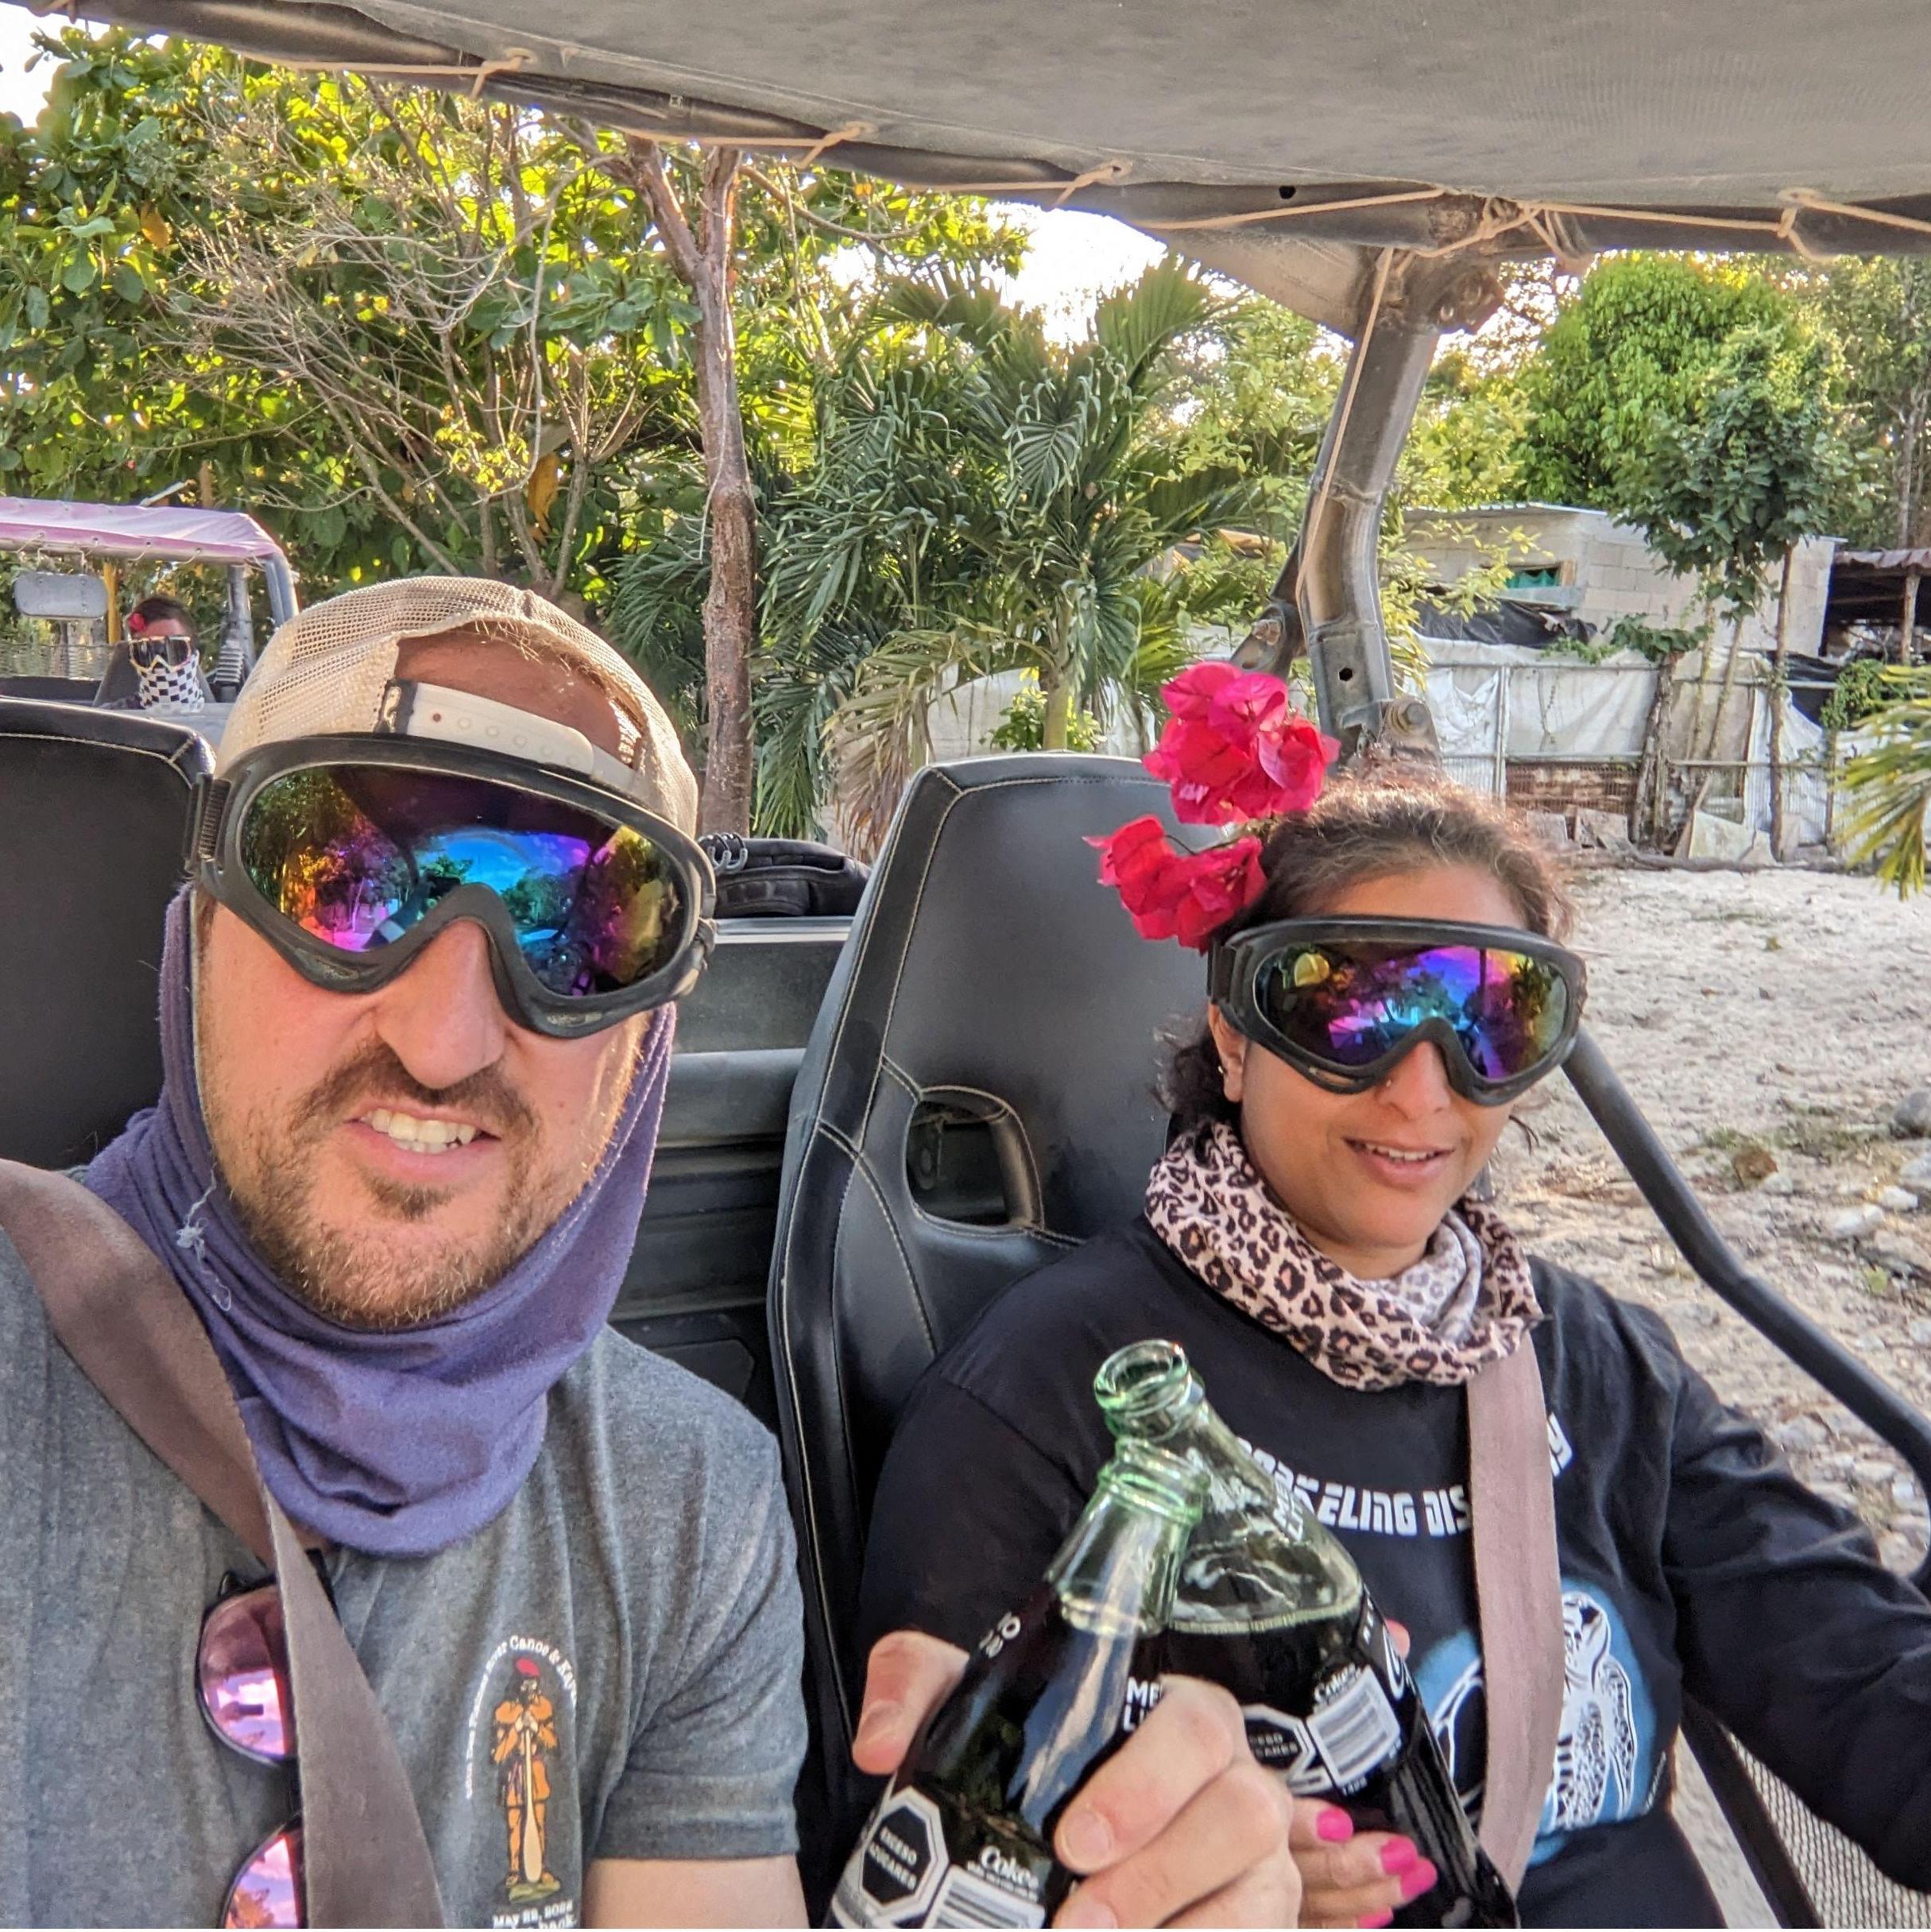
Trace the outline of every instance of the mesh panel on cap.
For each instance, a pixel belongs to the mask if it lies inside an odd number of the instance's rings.
[[[639,773],[638,797],[686,833],[695,830],[696,784],[664,709],[628,660],[584,625],[533,592],[489,580],[417,576],[352,590],[305,610],[275,632],[240,694],[222,737],[219,770],[261,745],[304,736],[375,730],[383,694],[394,675],[399,645],[406,640],[465,629],[521,642],[544,655],[577,662],[614,698],[628,724],[621,755]]]

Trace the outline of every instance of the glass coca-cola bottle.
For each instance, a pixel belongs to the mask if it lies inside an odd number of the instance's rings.
[[[1508,1887],[1477,1843],[1445,1764],[1426,1707],[1354,1562],[1336,1538],[1276,1483],[1211,1407],[1182,1350],[1173,1343],[1151,1340],[1118,1351],[1101,1368],[1094,1391],[1119,1442],[1145,1442],[1190,1459],[1209,1479],[1201,1522],[1191,1536],[1155,1671],[1196,1675],[1225,1685],[1240,1702],[1254,1756],[1280,1772],[1296,1794],[1337,1802],[1364,1828],[1397,1833],[1411,1840],[1438,1873],[1434,1887],[1395,1913],[1401,1926],[1513,1926],[1519,1922]]]
[[[1147,1444],[1126,1441],[1101,1472],[1095,1493],[1035,1593],[982,1639],[955,1689],[926,1723],[859,1839],[833,1899],[833,1918],[843,1926],[1043,1926],[1075,1882],[1051,1849],[1058,1818],[1081,1785],[1151,1707],[1159,1690],[1147,1659],[1165,1622],[1188,1535],[1198,1519],[1206,1480],[1190,1462]]]

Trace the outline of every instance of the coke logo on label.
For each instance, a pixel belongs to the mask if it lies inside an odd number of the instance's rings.
[[[1036,1876],[1020,1861],[1011,1857],[996,1845],[989,1844],[982,1847],[975,1862],[978,1868],[989,1877],[1017,1891],[1029,1899],[1038,1896],[1040,1889]]]

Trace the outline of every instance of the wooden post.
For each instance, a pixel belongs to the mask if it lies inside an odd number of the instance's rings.
[[[1782,567],[1775,633],[1773,676],[1770,683],[1771,714],[1770,741],[1770,832],[1772,854],[1780,861],[1786,858],[1786,775],[1782,749],[1784,714],[1787,702],[1787,659],[1789,611],[1796,545],[1787,548]]]
[[[1908,665],[1913,660],[1915,632],[1915,615],[1921,575],[1915,568],[1906,571],[1900,614],[1897,660],[1900,665]]]

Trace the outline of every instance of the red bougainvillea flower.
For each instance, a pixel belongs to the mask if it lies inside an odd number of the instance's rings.
[[[1169,784],[1177,816],[1184,823],[1214,824],[1244,823],[1304,809],[1318,797],[1326,769],[1339,748],[1292,708],[1286,686],[1278,679],[1217,660],[1194,665],[1164,687],[1162,696],[1171,716],[1158,745],[1143,761],[1147,771]]]
[[[1213,931],[1256,901],[1264,888],[1260,841],[1251,836],[1197,854],[1180,852],[1171,846],[1159,819],[1150,815],[1130,822],[1107,837],[1087,841],[1102,852],[1100,882],[1116,889],[1140,936],[1150,940],[1174,939],[1197,951],[1205,951]]]

